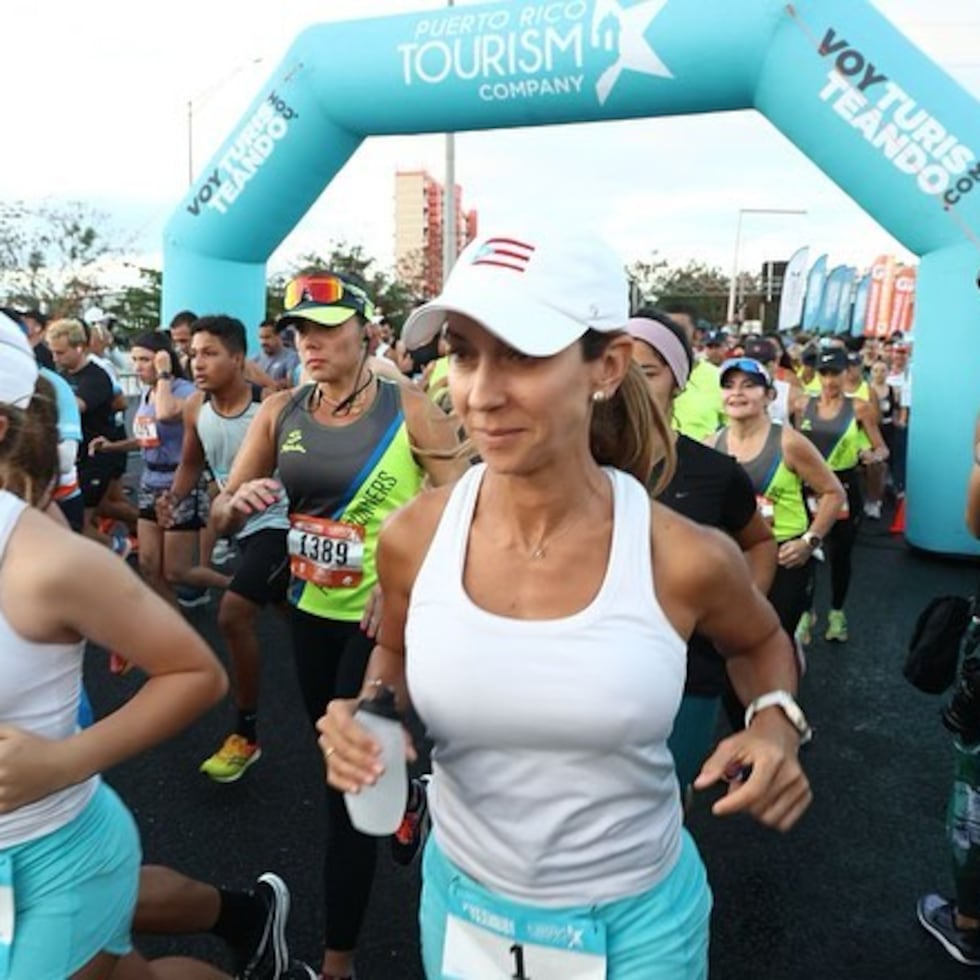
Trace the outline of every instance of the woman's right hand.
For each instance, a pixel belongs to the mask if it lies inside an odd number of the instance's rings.
[[[320,733],[318,743],[324,756],[328,785],[342,792],[358,792],[364,787],[374,784],[383,771],[380,747],[366,730],[354,718],[358,703],[358,699],[333,699],[327,706],[326,712],[315,725]]]
[[[243,483],[231,497],[230,507],[236,513],[247,517],[266,510],[278,502],[284,495],[284,490],[282,486],[277,480],[269,478],[260,478]]]
[[[320,734],[318,742],[324,757],[328,784],[338,791],[357,793],[363,788],[374,784],[384,771],[381,755],[381,748],[364,727],[359,724],[354,717],[359,701],[355,699],[335,699],[328,703],[326,712],[317,723],[316,727]],[[414,762],[417,757],[409,732],[405,729],[405,752],[408,762]]]
[[[88,447],[89,455],[94,456],[99,453],[105,451],[111,441],[105,436],[97,436],[91,440]]]

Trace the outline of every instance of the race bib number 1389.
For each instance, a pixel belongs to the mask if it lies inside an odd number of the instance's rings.
[[[344,588],[356,588],[363,578],[364,543],[365,527],[344,522],[298,514],[290,515],[290,528],[287,541],[292,575],[321,587]]]

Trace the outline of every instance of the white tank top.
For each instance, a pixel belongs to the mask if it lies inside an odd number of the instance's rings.
[[[76,733],[83,660],[84,643],[40,644],[26,640],[16,633],[0,608],[0,721],[50,739],[63,739]],[[46,835],[65,825],[84,809],[99,785],[99,777],[95,776],[80,784],[72,786],[6,814],[0,814],[0,850]],[[10,537],[27,505],[9,492],[0,490],[0,573]]]
[[[774,389],[776,393],[775,399],[769,404],[768,409],[769,416],[772,421],[779,424],[789,424],[789,401],[790,383],[779,379],[774,379]]]
[[[612,543],[605,579],[591,605],[573,615],[555,620],[516,620],[487,612],[474,604],[463,589],[463,575],[469,531],[485,468],[477,465],[454,488],[412,591],[406,629],[407,676],[412,700],[434,743],[431,806],[436,841],[454,863],[483,885],[515,900],[548,907],[591,904],[639,894],[669,874],[679,854],[682,816],[673,760],[666,744],[683,694],[687,645],[665,617],[654,592],[650,546],[650,500],[641,484],[621,471],[607,470],[615,498]]]

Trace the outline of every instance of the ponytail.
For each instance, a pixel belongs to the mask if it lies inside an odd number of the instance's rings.
[[[608,401],[596,403],[591,421],[590,446],[593,457],[599,465],[611,466],[631,474],[647,487],[655,464],[660,464],[657,480],[651,491],[652,496],[659,494],[672,478],[676,467],[676,449],[669,422],[650,396],[645,378],[635,363],[631,363],[627,374],[619,388]],[[600,357],[615,335],[590,330],[582,337],[583,355],[586,361],[593,361]]]
[[[33,506],[44,504],[58,476],[58,441],[56,395],[53,387],[47,379],[39,377],[33,398],[25,410],[0,403],[0,415],[7,420],[7,431],[0,445],[0,487],[20,497]]]

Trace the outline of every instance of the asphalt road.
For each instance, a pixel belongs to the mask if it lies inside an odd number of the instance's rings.
[[[844,646],[813,643],[803,700],[818,733],[804,760],[816,794],[811,810],[794,832],[782,837],[741,818],[720,821],[709,813],[710,797],[696,801],[689,824],[706,862],[715,897],[711,953],[712,977],[728,980],[954,980],[970,973],[950,960],[915,922],[914,905],[920,892],[951,888],[942,820],[951,782],[951,745],[937,715],[942,699],[916,693],[900,675],[907,639],[917,612],[933,594],[972,591],[976,571],[969,565],[914,555],[881,526],[865,528],[856,555],[856,575],[849,606],[851,640]],[[197,772],[198,763],[218,746],[232,718],[230,705],[215,709],[179,738],[112,771],[108,777],[137,815],[147,860],[168,864],[196,877],[230,885],[246,885],[264,870],[275,869],[292,887],[293,907],[288,933],[294,955],[320,963],[322,767],[301,707],[292,670],[286,626],[271,612],[262,619],[263,685],[260,727],[264,756],[238,784],[219,786]],[[422,976],[418,961],[416,917],[418,870],[396,867],[383,850],[358,960],[359,980],[413,980]],[[87,662],[87,682],[97,712],[107,710],[134,692],[140,678],[109,676],[103,652],[92,649]],[[209,937],[140,938],[140,946],[151,955],[181,951],[225,963],[223,949]],[[187,613],[223,657],[212,606]],[[828,585],[824,574],[818,593],[825,611]]]

